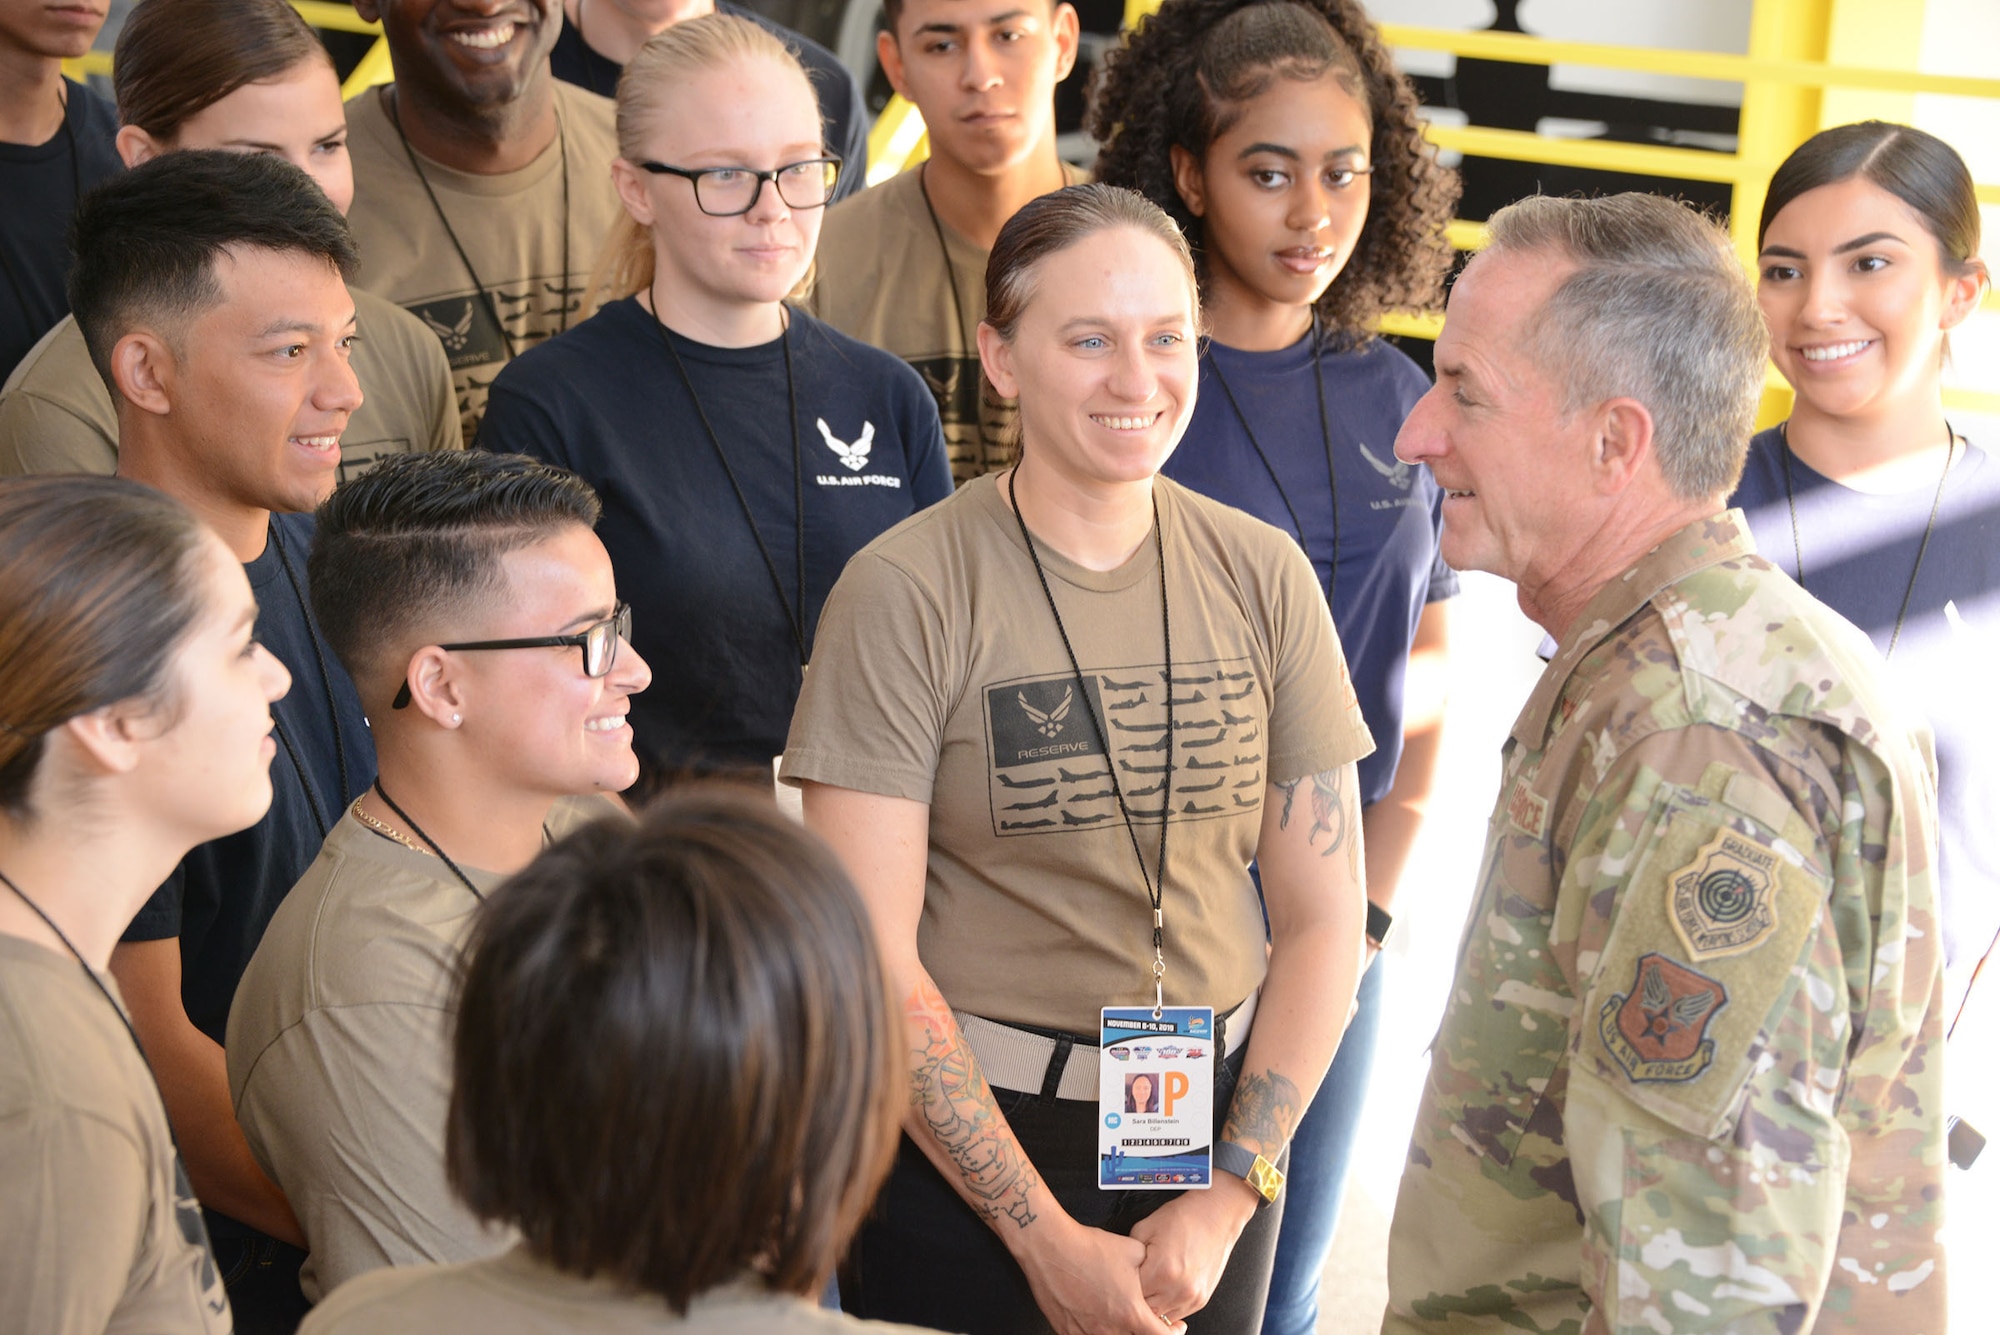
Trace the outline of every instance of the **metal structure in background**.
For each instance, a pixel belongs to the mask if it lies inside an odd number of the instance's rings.
[[[1519,30],[1516,0],[1494,0],[1495,22],[1486,30],[1461,31],[1383,24],[1382,37],[1393,48],[1448,53],[1458,60],[1453,76],[1415,76],[1426,103],[1465,111],[1472,123],[1460,127],[1431,122],[1427,134],[1439,148],[1464,155],[1469,211],[1481,214],[1534,188],[1663,189],[1726,211],[1738,252],[1754,266],[1755,228],[1769,177],[1788,152],[1820,128],[1867,117],[1910,121],[1919,92],[2000,101],[2000,79],[1916,73],[1922,9],[1903,0],[1752,0],[1748,52],[1742,55],[1546,40]],[[1548,68],[1560,64],[1741,83],[1740,110],[1552,89]],[[753,0],[757,7],[829,43],[882,95],[873,55],[879,0]],[[321,32],[374,38],[342,81],[346,97],[393,77],[379,25],[361,20],[350,6],[318,0],[292,0],[303,17]],[[874,184],[922,160],[929,148],[921,117],[905,99],[890,95],[871,129],[869,182]],[[1948,388],[1947,407],[2000,417],[2000,384],[1991,389]],[[1080,104],[1084,83],[1113,36],[1091,31],[1078,70],[1060,94]],[[1433,339],[1443,317],[1430,314],[1385,318],[1383,332],[1403,338]],[[1596,121],[1607,127],[1600,138],[1565,138],[1534,131],[1546,116]],[[1772,370],[1760,420],[1775,421],[1789,411],[1790,389]],[[1448,234],[1460,251],[1475,251],[1485,239],[1478,220],[1452,222]],[[65,66],[74,78],[110,72],[110,53],[95,51]],[[1123,0],[1123,26],[1143,22],[1160,0]],[[1116,21],[1115,0],[1083,0],[1103,28]],[[1734,136],[1734,153],[1673,142]],[[2000,183],[1981,183],[1977,195],[1985,205],[2000,205]],[[2000,314],[2000,293],[1988,293],[1983,309]]]
[[[1910,121],[1918,92],[2000,100],[2000,79],[1916,73],[1921,9],[1874,0],[1753,0],[1748,52],[1742,55],[1547,40],[1519,31],[1515,0],[1497,0],[1495,25],[1477,32],[1383,24],[1382,37],[1393,48],[1451,53],[1459,63],[1454,76],[1414,79],[1428,104],[1463,109],[1473,121],[1464,127],[1431,123],[1427,134],[1438,147],[1465,155],[1469,204],[1480,215],[1541,185],[1559,193],[1575,187],[1664,189],[1727,212],[1734,241],[1747,266],[1754,266],[1756,225],[1769,177],[1786,155],[1820,128],[1868,117]],[[1550,90],[1548,68],[1555,63],[1742,83],[1741,110]],[[926,148],[921,117],[902,99],[894,97],[879,116],[871,140],[870,180],[883,179],[923,158]],[[1559,138],[1528,129],[1550,115],[1605,122],[1605,138]],[[1999,384],[1994,390],[1947,389],[1948,408],[2000,416]],[[1433,339],[1443,319],[1433,314],[1386,318],[1383,331],[1404,338]],[[1771,371],[1760,422],[1780,420],[1789,409],[1790,388]],[[1481,223],[1461,218],[1447,233],[1461,251],[1477,250],[1485,238]],[[1678,130],[1690,138],[1734,136],[1734,153],[1657,141]],[[1142,22],[1159,0],[1127,0],[1125,24]],[[1981,183],[1977,195],[1983,204],[2000,205],[2000,184]],[[1507,163],[1552,170],[1529,176],[1492,170]],[[2000,294],[1988,293],[1984,310],[2000,314]],[[1510,191],[1504,181],[1530,181]]]

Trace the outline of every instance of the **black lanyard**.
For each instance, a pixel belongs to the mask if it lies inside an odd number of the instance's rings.
[[[407,156],[410,165],[496,329],[510,360],[518,354],[513,337],[504,323],[493,295],[478,273],[444,210],[401,125],[400,114],[391,88],[385,96],[387,113]],[[569,285],[571,281],[571,220],[570,167],[565,126],[558,101],[555,105],[562,191],[562,271],[557,288],[560,300],[559,333],[569,329]]]
[[[1314,309],[1310,334],[1313,344],[1312,370],[1316,392],[1322,439],[1328,471],[1333,531],[1332,557],[1326,594],[1329,608],[1333,606],[1333,592],[1337,582],[1340,551],[1340,518],[1336,462],[1325,393],[1323,359],[1324,346],[1321,336],[1318,313]],[[1220,359],[1211,351],[1208,362],[1216,380],[1280,497],[1292,522],[1301,550],[1306,550],[1306,539],[1298,512],[1269,457],[1259,441],[1223,372]]]
[[[159,1085],[157,1076],[126,1010],[121,1006],[100,977],[89,965],[79,951],[47,912],[4,873],[0,873],[0,882],[10,890],[42,921],[84,969],[87,978],[112,1008],[123,1026],[148,1073],[152,1077],[177,1161],[181,1158],[177,1136],[174,1131],[171,1118],[164,1117],[165,1107],[164,1093]]]
[[[1884,652],[1885,661],[1892,655],[1898,642],[1938,515],[1956,448],[1957,436],[1947,420],[1947,450],[1943,473],[1940,477],[1929,515],[1899,608],[1888,647]],[[1799,523],[1794,494],[1791,464],[1792,455],[1786,422],[1779,425],[1782,469],[1794,546],[1796,581],[1802,589],[1806,588],[1801,549]]]
[[[396,816],[417,838],[421,839],[476,899],[482,903],[485,897],[458,864],[446,854],[439,844],[430,836],[399,806],[383,787],[378,776],[374,788],[383,801]]]
[[[718,435],[706,413],[693,382],[660,316],[657,295],[649,288],[654,323],[688,393],[717,458],[729,482],[743,516],[770,577],[796,648],[802,673],[810,660],[804,619],[807,596],[803,501],[803,457],[798,420],[797,397],[787,318],[780,331],[786,372],[795,490],[795,555],[799,603],[796,609],[784,588],[773,557]]]
[[[301,612],[308,640],[312,647],[332,728],[340,791],[331,805],[323,802],[299,752],[278,718],[275,707],[272,712],[274,729],[300,779],[306,797],[323,840],[332,829],[328,812],[346,804],[350,781],[339,708],[332,685],[317,623],[301,583],[294,570],[274,522],[267,522],[267,541],[274,548]]]
[[[1153,974],[1156,991],[1155,1019],[1163,1012],[1164,939],[1163,908],[1167,844],[1167,828],[1172,809],[1171,785],[1174,772],[1174,710],[1171,637],[1166,565],[1157,497],[1152,500],[1154,545],[1159,568],[1163,636],[1167,739],[1162,799],[1160,841],[1155,875],[1149,875],[1138,839],[1132,813],[1117,774],[1117,762],[1094,704],[1030,531],[1021,512],[1014,483],[1018,474],[1018,464],[1008,480],[1009,497],[1019,528],[1073,670],[1082,701],[1107,764],[1107,770],[1149,900],[1152,913]]]

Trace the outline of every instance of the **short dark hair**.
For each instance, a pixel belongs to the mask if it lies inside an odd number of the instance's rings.
[[[893,39],[896,35],[905,0],[883,0],[883,15],[886,27]],[[1044,0],[1048,10],[1052,13],[1058,4],[1068,3],[1072,0]]]
[[[698,1294],[752,1272],[776,1292],[815,1296],[865,1214],[894,1156],[900,1109],[906,1104],[905,1043],[864,905],[830,849],[768,802],[731,791],[683,787],[651,806],[636,823],[601,821],[549,849],[490,896],[469,937],[460,989],[445,1153],[449,1181],[479,1218],[518,1227],[530,1252],[557,1269],[661,1296],[680,1314]]]
[[[110,351],[137,323],[156,322],[169,336],[223,297],[215,273],[216,257],[234,246],[313,256],[350,279],[358,267],[358,253],[345,219],[311,178],[295,166],[272,155],[206,151],[168,153],[112,178],[85,195],[71,219],[70,240],[74,261],[68,281],[69,300],[93,361],[115,398],[118,390],[110,368]]]
[[[30,795],[47,734],[71,718],[120,701],[161,695],[174,649],[200,615],[204,595],[198,561],[207,532],[183,505],[153,488],[111,477],[50,475],[0,480],[0,809],[21,820],[32,817]]]
[[[595,491],[576,474],[520,455],[455,450],[392,456],[336,490],[319,507],[308,566],[312,603],[323,634],[366,698],[383,687],[384,656],[436,634],[439,620],[506,591],[499,559],[508,552],[539,543],[572,524],[594,529],[601,509]]]
[[[1778,212],[1804,192],[1859,177],[1897,197],[1917,214],[1936,241],[1945,271],[1955,277],[1968,273],[1980,249],[1981,217],[1975,186],[1965,162],[1949,144],[1918,128],[1890,122],[1866,121],[1824,129],[1793,151],[1774,173],[1761,211],[1757,233],[1759,246]]]

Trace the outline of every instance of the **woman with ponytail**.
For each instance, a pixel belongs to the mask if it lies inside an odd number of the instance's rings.
[[[288,690],[290,675],[252,636],[257,608],[241,566],[221,542],[176,502],[135,482],[64,476],[0,481],[0,1182],[0,1286],[9,1330],[207,1335],[232,1329],[228,1301],[160,1095],[107,964],[122,930],[191,848],[256,823],[271,801],[271,704]]]
[[[1428,472],[1398,463],[1392,448],[1404,416],[1429,383],[1412,361],[1373,334],[1383,313],[1437,308],[1453,251],[1444,238],[1458,186],[1423,141],[1414,95],[1356,0],[1169,0],[1111,59],[1092,125],[1104,143],[1097,178],[1142,191],[1178,222],[1196,255],[1212,334],[1201,359],[1199,399],[1184,442],[1161,471],[1178,482],[1261,517],[1292,537],[1311,559],[1350,662],[1363,714],[1380,747],[1360,764],[1372,956],[1386,930],[1400,875],[1416,840],[1436,761],[1442,710],[1445,605],[1458,583],[1438,554],[1441,494]],[[1292,1176],[1263,1330],[1271,1335],[1315,1329],[1320,1275],[1331,1245],[1382,1009],[1383,964],[1371,958],[1354,1021],[1292,1144]]]
[[[898,359],[838,333],[786,302],[810,271],[822,216],[842,166],[826,153],[814,91],[794,55],[765,28],[735,15],[713,14],[675,25],[649,41],[628,65],[618,88],[616,183],[628,217],[593,287],[609,301],[587,322],[518,358],[494,383],[478,446],[540,458],[582,474],[605,502],[599,531],[634,610],[635,648],[655,666],[654,685],[631,712],[644,788],[681,773],[763,773],[782,747],[824,599],[849,557],[887,528],[951,491],[936,407],[916,373]]]

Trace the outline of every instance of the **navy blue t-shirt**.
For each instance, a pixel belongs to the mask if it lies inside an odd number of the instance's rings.
[[[1376,749],[1358,765],[1363,805],[1379,801],[1392,786],[1402,749],[1404,679],[1412,640],[1425,604],[1457,594],[1459,581],[1438,555],[1442,495],[1427,469],[1398,462],[1392,447],[1405,416],[1430,385],[1422,370],[1400,351],[1377,339],[1352,350],[1316,355],[1311,333],[1292,346],[1275,352],[1247,352],[1211,342],[1202,358],[1196,410],[1185,436],[1161,472],[1184,485],[1257,516],[1300,541],[1330,599],[1333,618]],[[1316,362],[1323,380],[1335,475],[1331,481],[1314,380]],[[1336,490],[1338,497],[1339,576],[1334,577]]]
[[[67,120],[49,140],[36,146],[0,142],[0,234],[0,382],[4,380],[39,339],[70,311],[64,283],[71,264],[66,240],[69,221],[81,194],[123,168],[113,143],[119,123],[112,105],[80,84],[66,80]]]
[[[809,78],[821,109],[826,149],[843,160],[842,173],[833,195],[838,202],[866,186],[869,118],[858,83],[853,75],[829,49],[754,11],[724,0],[717,0],[716,11],[751,20],[778,37],[794,51]],[[551,69],[556,78],[607,97],[614,97],[623,67],[586,44],[578,25],[565,21],[551,54]],[[605,3],[609,0],[585,0],[589,3]]]
[[[597,488],[604,508],[597,531],[612,558],[620,595],[634,608],[633,644],[654,671],[651,687],[631,700],[636,745],[649,777],[769,766],[784,744],[801,681],[798,647],[763,554],[652,314],[629,297],[515,359],[494,382],[477,447],[525,454],[571,469]],[[917,374],[897,357],[854,340],[792,307],[788,337],[797,390],[796,430],[803,461],[807,647],[825,600],[849,557],[890,526],[950,494],[952,487],[936,405]],[[726,350],[668,334],[720,439],[791,608],[799,608],[796,504],[784,341]]]
[[[1745,511],[1760,554],[1802,583],[1808,591],[1862,629],[1886,652],[1935,501],[1939,509],[1888,669],[1891,680],[1934,727],[1939,770],[1940,870],[1948,977],[1947,1016],[1952,1014],[1972,968],[2000,930],[2000,701],[1990,677],[2000,658],[2000,460],[1974,442],[1946,475],[1941,501],[1935,480],[1897,495],[1867,494],[1831,481],[1792,455],[1789,459],[1793,504],[1788,504],[1785,474],[1787,451],[1776,427],[1753,438],[1742,482],[1729,503]]]
[[[183,1004],[195,1027],[222,1044],[229,1010],[240,978],[280,902],[315,859],[333,821],[375,779],[376,765],[371,733],[352,682],[311,621],[302,598],[310,598],[306,564],[313,532],[311,515],[274,515],[271,538],[261,555],[243,567],[259,607],[254,635],[291,672],[292,688],[272,708],[279,743],[270,770],[273,794],[270,810],[254,827],[194,848],[138,914],[123,938],[130,942],[180,937]]]

